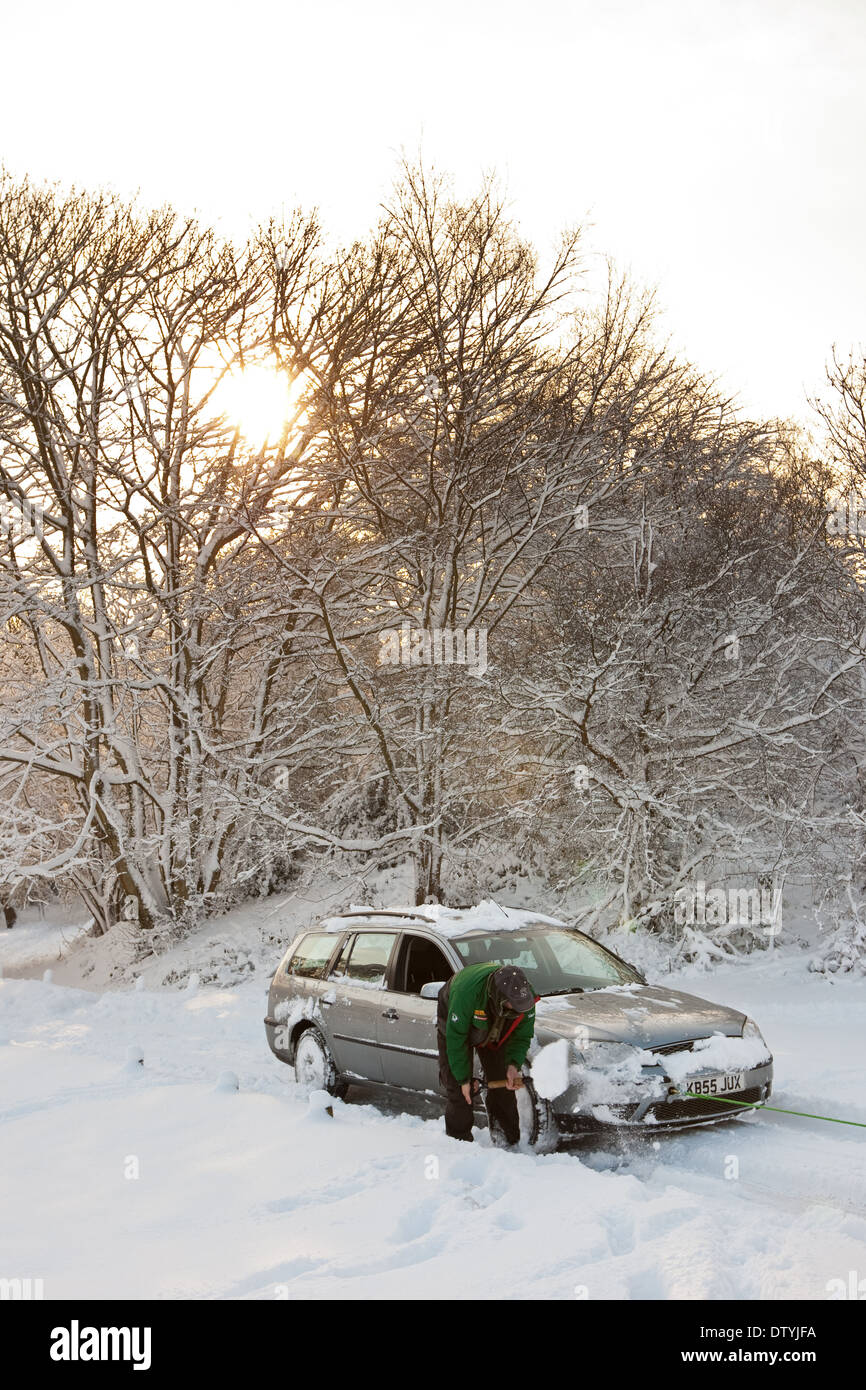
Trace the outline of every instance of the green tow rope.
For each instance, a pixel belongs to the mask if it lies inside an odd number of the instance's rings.
[[[837,1123],[866,1129],[866,1123],[847,1120],[819,1115],[808,1112],[801,1112],[768,1105],[762,1102],[752,1103],[739,1102],[734,1099],[715,1096],[707,1097],[691,1094],[685,1094],[676,1089],[675,1094],[679,1097],[685,1099],[699,1100],[708,1098],[718,1102],[736,1105],[741,1109],[750,1108],[771,1110],[775,1112],[815,1119],[827,1122]]]

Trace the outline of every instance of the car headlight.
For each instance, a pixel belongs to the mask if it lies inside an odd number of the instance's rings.
[[[630,1044],[618,1041],[588,1040],[576,1046],[578,1059],[589,1067],[603,1069],[613,1068],[629,1062],[637,1057],[637,1049]]]
[[[649,1072],[643,1064],[645,1053],[638,1047],[622,1040],[581,1040],[575,1050],[576,1067],[571,1073],[572,1084],[579,1094],[583,1105],[629,1104],[639,1101],[648,1093],[653,1094],[660,1084],[660,1077],[656,1071]]]
[[[756,1022],[750,1018],[746,1018],[742,1032],[742,1037],[756,1039],[765,1042],[763,1035]]]

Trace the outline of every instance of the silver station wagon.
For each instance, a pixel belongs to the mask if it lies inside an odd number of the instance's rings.
[[[298,1084],[342,1097],[353,1083],[439,1096],[436,1009],[438,990],[454,973],[471,964],[494,961],[515,964],[525,972],[537,996],[535,1037],[524,1068],[525,1088],[518,1093],[522,1140],[537,1148],[553,1148],[571,1138],[612,1127],[644,1132],[714,1123],[734,1117],[768,1099],[772,1086],[773,1060],[756,1024],[740,1012],[676,990],[650,986],[637,970],[579,930],[540,914],[486,902],[471,908],[359,909],[333,916],[297,936],[277,968],[269,990],[266,1035],[274,1055],[293,1066]]]

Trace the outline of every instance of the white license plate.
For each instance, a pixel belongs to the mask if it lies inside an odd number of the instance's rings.
[[[718,1096],[723,1097],[746,1089],[744,1072],[737,1072],[696,1079],[687,1083],[686,1094],[698,1096]]]

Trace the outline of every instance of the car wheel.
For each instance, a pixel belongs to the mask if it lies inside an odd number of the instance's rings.
[[[524,1077],[524,1087],[518,1094],[518,1109],[521,1121],[521,1136],[526,1135],[527,1142],[534,1151],[540,1153],[549,1153],[556,1149],[560,1137],[553,1107],[550,1101],[538,1095],[530,1079]]]
[[[551,1103],[537,1094],[529,1078],[524,1077],[524,1086],[517,1094],[517,1102],[521,1141],[538,1153],[552,1152],[558,1144],[558,1129]],[[496,1147],[505,1148],[509,1147],[504,1131],[496,1118],[488,1114],[488,1121],[491,1143]]]
[[[337,1069],[331,1052],[325,1040],[315,1026],[304,1030],[296,1045],[293,1059],[296,1083],[306,1091],[323,1090],[334,1097],[341,1098],[345,1095],[348,1088],[346,1084],[337,1080]]]

